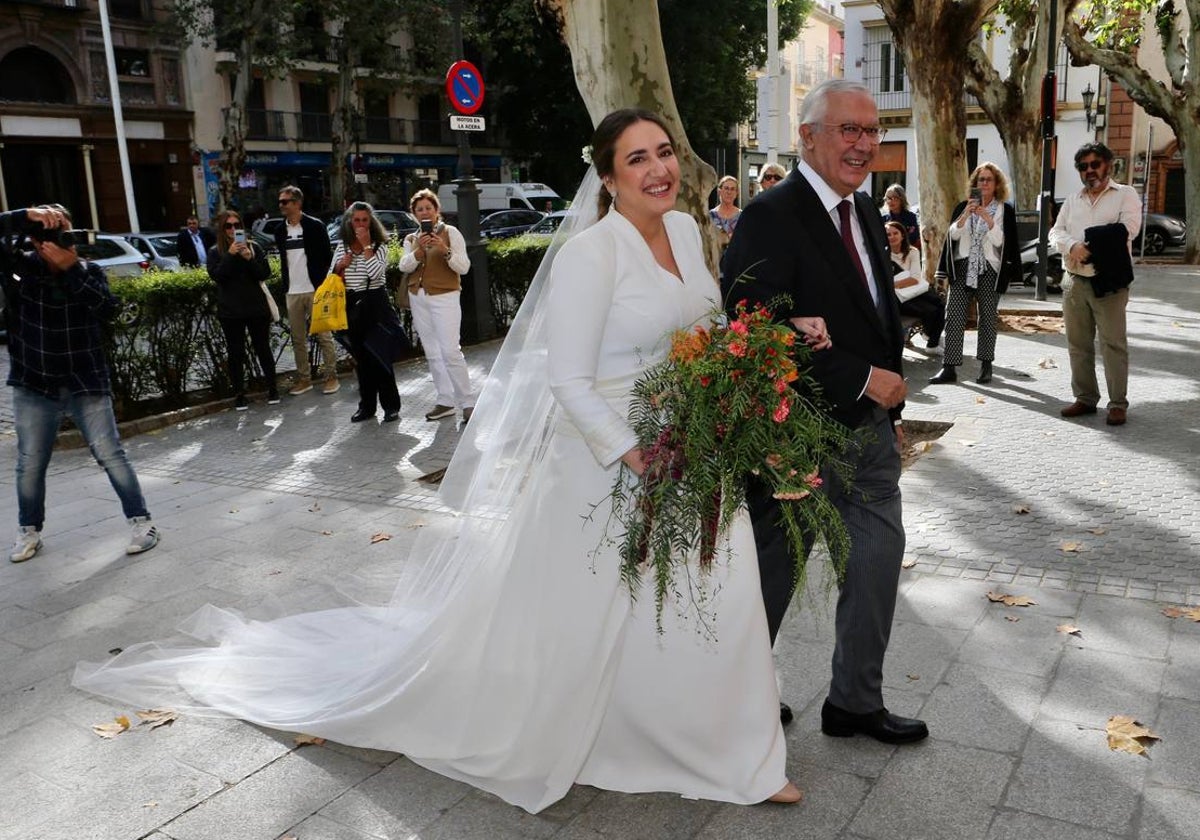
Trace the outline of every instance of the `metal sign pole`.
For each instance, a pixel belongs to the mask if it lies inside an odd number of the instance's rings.
[[[119,87],[116,70],[115,58],[108,12],[108,0],[98,0],[101,26],[113,112],[117,144],[131,232],[136,233],[141,232],[136,208]],[[93,219],[93,224],[99,229],[99,219]]]

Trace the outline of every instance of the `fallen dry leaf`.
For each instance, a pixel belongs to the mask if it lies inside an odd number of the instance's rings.
[[[319,533],[324,536],[331,536],[333,532],[329,530],[323,530]]]
[[[1056,627],[1057,632],[1081,637],[1081,630],[1076,626],[1068,624],[1063,624]]]
[[[279,569],[273,569],[267,573],[268,576],[272,576],[281,574],[283,570]]]
[[[973,447],[977,445],[977,441],[973,440],[967,440],[966,439],[958,441],[965,447]]]
[[[140,710],[136,712],[137,717],[141,720],[141,724],[147,725],[152,729],[171,724],[179,717],[178,712],[173,710],[153,709],[148,710]]]
[[[989,591],[987,595],[988,600],[992,602],[1002,603],[1008,606],[1013,606],[1026,607],[1038,603],[1027,596],[1019,596]]]
[[[158,806],[158,801],[149,801],[142,804],[142,808],[154,808]]]
[[[1050,357],[1044,357],[1038,361],[1038,367],[1044,369],[1053,369],[1058,367],[1054,359]]]
[[[1127,752],[1136,755],[1148,756],[1146,748],[1162,738],[1128,715],[1115,715],[1110,717],[1106,726],[1107,739],[1110,750]]]
[[[112,739],[129,729],[131,725],[129,718],[125,714],[115,718],[113,722],[98,724],[92,726],[93,731],[100,737],[106,739]]]
[[[383,532],[379,532],[372,535],[369,543],[374,544],[391,539],[391,535]]]
[[[1076,553],[1084,551],[1085,547],[1082,543],[1074,541],[1064,541],[1059,545],[1060,551]]]
[[[1200,622],[1200,606],[1195,607],[1179,606],[1170,606],[1162,609],[1162,614],[1167,617],[1172,619],[1180,617],[1184,617],[1196,622]]]
[[[915,566],[917,562],[916,557],[905,557],[902,561],[902,568],[911,568]]]
[[[235,508],[236,509],[230,509],[229,513],[232,514],[237,514],[240,510]]]
[[[986,403],[986,399],[984,397],[980,396],[976,396],[975,399],[975,403],[978,404],[984,404]]]
[[[1089,529],[1089,533],[1096,535],[1102,535],[1106,533],[1107,529],[1103,527],[1098,527]]]
[[[308,745],[315,745],[319,746],[324,744],[326,740],[322,737],[302,734],[303,735],[296,735],[293,740],[297,747],[300,747]]]
[[[920,453],[926,453],[932,450],[934,447],[933,441],[922,441],[913,447],[913,451]]]
[[[1020,621],[1020,617],[1016,616],[1006,615],[1005,620],[1015,623]]]
[[[1017,504],[1012,507],[1012,512],[1016,514],[1028,514],[1031,510],[1028,504]]]
[[[920,676],[915,674],[907,674],[906,677],[909,681],[916,681],[920,679]]]
[[[321,506],[319,502],[315,502],[307,509],[311,512],[317,512],[321,510]]]

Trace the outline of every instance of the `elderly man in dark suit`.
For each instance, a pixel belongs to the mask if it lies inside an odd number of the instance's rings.
[[[882,698],[882,665],[890,635],[905,539],[901,517],[900,478],[901,409],[907,390],[900,368],[903,337],[880,214],[866,194],[860,192],[884,134],[870,90],[858,82],[838,79],[823,83],[806,96],[800,113],[802,160],[785,181],[755,199],[745,209],[722,263],[722,285],[727,299],[765,303],[784,293],[791,298],[791,308],[775,314],[781,319],[822,317],[833,347],[813,353],[810,366],[832,418],[859,433],[863,445],[845,453],[853,472],[848,486],[826,470],[824,488],[843,517],[851,542],[845,581],[836,606],[836,637],[829,694],[822,709],[822,732],[841,738],[861,733],[888,743],[907,743],[927,737],[925,723],[888,713]],[[778,503],[765,493],[752,491],[750,501],[769,627],[773,641],[795,588],[793,558],[779,522]],[[783,706],[781,716],[790,720],[790,709]]]
[[[215,245],[215,236],[209,228],[200,226],[198,217],[191,215],[186,219],[186,226],[177,233],[177,251],[180,263],[183,267],[196,267],[205,266],[208,250]]]

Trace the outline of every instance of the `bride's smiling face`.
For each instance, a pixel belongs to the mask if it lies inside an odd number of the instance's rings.
[[[615,143],[613,173],[608,180],[617,197],[616,209],[628,218],[661,216],[674,208],[679,188],[680,173],[678,161],[670,139],[664,130],[653,122],[639,121],[627,127]]]

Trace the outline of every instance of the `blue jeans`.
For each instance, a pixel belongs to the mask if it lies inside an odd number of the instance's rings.
[[[13,386],[13,406],[18,445],[16,480],[20,525],[42,528],[45,516],[46,475],[62,416],[68,411],[81,432],[97,462],[104,468],[128,518],[149,516],[138,479],[121,444],[110,397],[106,395],[75,395],[62,388],[57,398],[50,398],[19,386]]]

